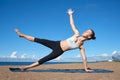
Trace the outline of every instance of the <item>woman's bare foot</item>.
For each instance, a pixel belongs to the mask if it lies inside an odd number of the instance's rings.
[[[17,29],[15,29],[15,31],[18,35],[19,37],[23,37],[23,34]]]

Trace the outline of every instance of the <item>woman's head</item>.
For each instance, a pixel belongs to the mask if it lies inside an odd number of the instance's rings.
[[[81,35],[86,38],[87,38],[87,40],[93,39],[94,41],[96,39],[94,31],[91,29],[90,29],[86,31]]]

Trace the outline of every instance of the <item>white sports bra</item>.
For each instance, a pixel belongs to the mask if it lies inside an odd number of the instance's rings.
[[[75,42],[77,37],[78,36],[74,35],[73,36],[67,39],[68,44],[70,48],[71,49],[75,49],[79,47],[79,45]]]

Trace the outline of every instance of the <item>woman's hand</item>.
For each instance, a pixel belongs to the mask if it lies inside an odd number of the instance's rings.
[[[84,71],[88,72],[93,72],[95,70],[91,70],[88,69]]]
[[[87,72],[93,72],[95,70],[90,69],[92,68],[88,68],[84,70]]]
[[[72,15],[74,11],[72,9],[68,9],[68,14],[71,15]]]

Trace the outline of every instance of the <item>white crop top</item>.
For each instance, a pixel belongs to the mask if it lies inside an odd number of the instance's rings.
[[[79,45],[75,42],[76,38],[76,35],[73,35],[73,36],[67,39],[68,44],[70,48],[70,49],[74,49],[79,47]]]

